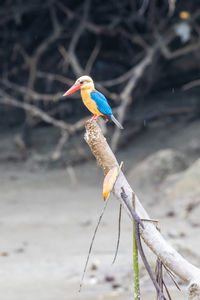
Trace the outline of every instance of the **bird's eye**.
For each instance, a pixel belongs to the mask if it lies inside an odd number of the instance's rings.
[[[80,81],[80,84],[83,84],[83,81]]]

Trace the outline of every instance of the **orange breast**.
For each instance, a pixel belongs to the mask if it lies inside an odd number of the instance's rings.
[[[97,108],[96,102],[91,99],[90,94],[92,90],[90,89],[81,89],[81,96],[84,104],[88,109],[88,110],[94,114],[99,115],[103,115]]]

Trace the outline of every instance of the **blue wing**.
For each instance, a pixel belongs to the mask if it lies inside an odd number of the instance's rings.
[[[90,93],[91,98],[97,105],[98,110],[103,114],[112,116],[112,110],[107,101],[107,100],[103,94],[95,90]]]

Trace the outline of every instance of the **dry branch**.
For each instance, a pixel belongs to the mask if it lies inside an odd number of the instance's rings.
[[[157,42],[152,48],[148,49],[147,53],[143,60],[137,65],[133,67],[129,74],[128,72],[129,77],[130,77],[127,83],[121,93],[120,92],[121,103],[118,109],[118,118],[121,124],[122,124],[125,118],[125,114],[129,105],[130,104],[132,99],[131,94],[133,90],[136,86],[138,82],[138,81],[142,76],[144,72],[149,65],[152,61],[154,54],[155,54],[158,47],[158,46]],[[120,136],[120,131],[116,128],[112,139],[112,143],[111,144],[114,152],[117,148],[118,143]]]
[[[33,101],[41,101],[45,102],[56,101],[60,99],[62,97],[63,93],[49,94],[42,94],[35,91],[30,88],[23,86],[21,86],[15,83],[11,82],[7,80],[1,80],[0,78],[0,81],[5,87],[10,88],[15,91],[20,93],[24,96],[27,97]]]
[[[199,18],[200,12],[198,4],[191,0],[187,7],[189,17],[187,21],[191,28],[191,37],[187,44],[176,43],[177,37],[173,27],[181,21],[179,13],[184,1],[180,1],[179,5],[176,5],[176,0],[162,0],[162,5],[158,5],[156,1],[143,0],[141,1],[117,0],[115,6],[109,1],[100,1],[94,5],[93,1],[89,0],[79,1],[72,1],[68,8],[66,1],[45,0],[41,6],[37,4],[32,0],[27,4],[25,0],[14,2],[5,0],[0,12],[0,24],[2,35],[2,43],[4,47],[0,50],[1,68],[2,78],[8,82],[3,84],[3,89],[15,97],[20,96],[24,103],[39,105],[38,101],[48,102],[59,98],[62,87],[59,83],[63,83],[63,92],[66,88],[65,84],[70,86],[77,75],[91,73],[95,80],[99,77],[99,82],[96,82],[96,86],[108,99],[116,102],[116,110],[119,114],[119,121],[127,121],[127,109],[135,100],[137,96],[132,97],[134,89],[138,87],[138,83],[143,77],[148,86],[153,85],[153,73],[157,74],[157,63],[160,64],[158,70],[162,67],[162,62],[152,58],[162,55],[167,60],[175,61],[181,56],[191,53],[198,54],[200,35],[199,27],[200,22]],[[32,128],[36,123],[27,112],[27,118],[23,120],[24,128]],[[116,128],[112,141],[112,148],[116,150],[120,137],[120,133]],[[155,67],[149,71],[149,77],[145,76],[145,69],[153,62]],[[48,115],[48,108],[52,105],[48,105],[43,108]],[[59,103],[54,106],[54,112],[58,111]],[[144,94],[146,89],[140,88],[137,90]],[[174,39],[173,48],[170,43]],[[28,113],[29,108],[24,106]],[[187,71],[192,67],[188,66]]]
[[[174,249],[169,245],[151,222],[144,222],[144,229],[141,229],[141,234],[144,241],[147,245],[163,263],[168,268],[185,282],[188,284],[189,300],[196,300],[200,299],[200,270],[185,259]],[[86,128],[85,139],[94,155],[100,167],[101,167],[105,175],[112,168],[119,165],[104,136],[100,128],[94,120],[92,123],[88,122],[86,124]],[[149,218],[149,217],[138,198],[133,191],[126,179],[122,171],[121,171],[113,189],[113,192],[116,198],[120,201],[130,217],[132,218],[132,195],[135,194],[135,206],[137,214],[143,219]],[[121,194],[121,188],[123,188],[128,197],[126,199],[122,199]]]
[[[190,45],[181,48],[173,52],[168,49],[168,47],[163,44],[163,47],[161,47],[162,52],[165,58],[169,60],[170,59],[174,59],[179,57],[182,56],[186,55],[192,52],[194,52],[200,49],[200,41],[198,40],[197,42],[189,44]]]
[[[70,43],[68,53],[69,51],[70,60],[72,67],[76,76],[84,75],[83,74],[83,70],[80,64],[76,55],[75,54],[76,47],[81,36],[85,29],[85,19],[86,21],[88,16],[90,5],[90,0],[86,0],[84,4],[83,13],[82,19],[81,20],[74,33]]]
[[[85,123],[85,118],[82,119],[72,125],[60,120],[58,120],[52,117],[37,107],[33,105],[28,103],[24,103],[19,101],[2,90],[0,90],[0,104],[4,104],[20,108],[26,111],[35,117],[39,117],[41,119],[45,122],[51,124],[56,127],[57,127],[63,131],[64,130],[71,134],[83,128]]]
[[[200,86],[200,79],[196,79],[198,80],[195,80],[185,84],[186,85],[183,85],[182,89],[184,90],[188,90],[195,87]]]

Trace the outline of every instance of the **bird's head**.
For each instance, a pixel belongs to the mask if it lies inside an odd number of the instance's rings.
[[[71,88],[66,91],[63,96],[66,96],[71,94],[80,89],[94,89],[94,83],[91,77],[85,75],[80,77],[79,77]]]

